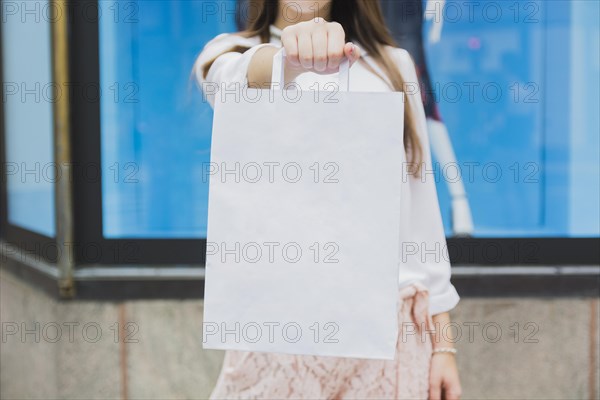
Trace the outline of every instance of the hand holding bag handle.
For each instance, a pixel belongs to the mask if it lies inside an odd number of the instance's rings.
[[[279,88],[283,89],[284,83],[284,68],[286,53],[283,47],[274,55],[271,83],[271,88],[279,87]],[[347,92],[349,87],[349,74],[350,62],[345,56],[339,67],[339,91]]]

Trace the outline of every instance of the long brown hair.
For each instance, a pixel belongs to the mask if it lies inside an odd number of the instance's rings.
[[[378,0],[331,0],[331,20],[341,24],[346,34],[346,40],[359,42],[388,77],[394,91],[405,91],[411,88],[405,86],[405,82],[397,66],[384,48],[385,45],[398,47],[386,26]],[[279,0],[248,0],[247,7],[238,7],[238,18],[239,20],[241,9],[248,14],[244,16],[247,28],[237,34],[247,38],[256,36],[260,37],[262,43],[270,43],[270,33],[269,26],[275,22],[279,9]],[[408,162],[411,167],[409,173],[416,176],[420,173],[423,156],[423,150],[417,133],[415,115],[409,102],[405,100],[404,131],[404,143]],[[225,52],[245,52],[248,48],[241,46],[236,46]],[[205,77],[214,60],[214,59],[203,66],[202,71]],[[378,75],[368,64],[364,63],[365,66]]]

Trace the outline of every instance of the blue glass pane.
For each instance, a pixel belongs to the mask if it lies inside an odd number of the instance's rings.
[[[586,1],[468,2],[448,1],[443,12],[444,22],[441,39],[438,43],[426,42],[428,65],[442,120],[446,124],[470,203],[475,228],[473,234],[478,237],[597,236],[600,232],[599,124],[598,120],[599,98],[599,3]],[[450,185],[445,181],[453,179],[454,169],[438,162],[434,164],[440,179],[437,184],[447,235],[452,234]],[[432,22],[425,25],[424,33],[427,38]]]
[[[600,112],[600,2],[578,0],[572,2],[571,25],[572,29],[570,58],[572,62],[572,69],[570,77],[570,91],[569,100],[571,105],[570,132],[570,177],[569,204],[570,204],[568,233],[573,236],[598,236],[600,232]]]
[[[598,44],[598,2],[584,1],[468,2],[446,1],[443,14],[444,25],[439,43],[424,42],[428,66],[441,118],[446,126],[467,193],[474,224],[473,236],[512,237],[543,236],[590,236],[600,234],[598,150],[599,67]],[[201,163],[208,161],[212,112],[188,78],[195,57],[206,42],[220,32],[235,31],[235,1],[149,1],[104,3],[100,25],[101,51],[103,203],[104,233],[106,237],[205,237],[208,187],[201,179]],[[452,166],[436,162],[438,193],[448,236],[452,234],[450,185],[445,182],[453,172]],[[426,37],[433,22],[428,21],[423,30]]]
[[[49,7],[48,1],[31,1],[27,2],[12,2],[3,4],[2,38],[3,81],[6,154],[7,203],[9,223],[53,238],[55,234],[54,197],[54,182],[58,179],[53,154],[53,127],[52,104],[59,92],[52,83],[51,72],[51,50],[50,25],[47,18]]]
[[[212,114],[210,106],[204,102],[190,75],[194,60],[206,42],[219,33],[235,30],[235,16],[230,12],[225,16],[209,12],[216,5],[220,12],[235,10],[235,1],[154,1],[99,2],[102,9],[100,24],[100,57],[102,97],[101,107],[103,232],[106,238],[136,237],[141,238],[203,238],[206,234],[208,187],[201,179],[202,163],[209,161]]]

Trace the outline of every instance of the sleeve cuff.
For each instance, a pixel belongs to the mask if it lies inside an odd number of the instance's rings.
[[[198,83],[203,93],[205,98],[213,108],[218,94],[223,88],[229,88],[233,85],[237,90],[241,90],[248,85],[247,72],[252,58],[257,51],[266,46],[271,46],[278,47],[274,44],[268,43],[261,43],[250,48],[241,54],[232,52],[222,54],[215,59],[207,74],[206,79],[201,79],[201,70],[199,67],[196,71]],[[209,93],[205,90],[204,84],[210,89]]]
[[[429,308],[429,312],[431,316],[452,310],[458,303],[460,301],[460,297],[457,292],[454,286],[450,284],[447,290],[443,293],[434,295],[430,295]]]

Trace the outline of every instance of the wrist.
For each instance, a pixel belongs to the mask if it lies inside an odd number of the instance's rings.
[[[261,47],[255,51],[251,58],[248,66],[247,77],[249,87],[258,88],[270,88],[271,75],[273,66],[273,58],[274,56],[280,48],[271,44],[260,44]]]

